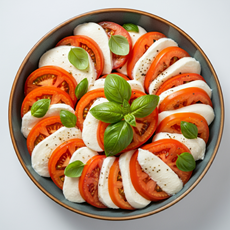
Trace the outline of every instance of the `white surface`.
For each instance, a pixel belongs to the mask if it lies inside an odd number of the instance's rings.
[[[1,182],[0,211],[1,229],[8,230],[16,229],[35,230],[48,229],[89,230],[93,229],[108,230],[127,229],[138,230],[143,228],[148,229],[166,230],[164,229],[187,230],[228,230],[230,225],[230,198],[229,193],[230,189],[229,170],[230,155],[229,150],[230,122],[228,118],[230,114],[230,92],[228,88],[230,82],[229,74],[230,32],[228,23],[230,19],[230,2],[226,0],[212,1],[198,0],[188,1],[178,0],[152,1],[144,0],[140,2],[128,0],[107,1],[103,0],[82,2],[74,0],[63,1],[57,0],[46,0],[34,1],[24,0],[18,1],[17,0],[1,1],[0,14],[0,26],[1,30],[0,43],[1,54],[0,61],[2,87],[0,91],[2,108],[0,115],[1,126],[0,130],[1,156],[2,161],[1,172]],[[191,36],[202,48],[211,61],[219,78],[225,98],[225,108],[226,114],[224,134],[218,153],[211,167],[203,179],[194,190],[178,203],[163,212],[144,218],[131,221],[105,221],[93,219],[76,214],[58,205],[41,192],[32,182],[24,171],[17,158],[10,139],[8,124],[8,102],[11,88],[14,78],[23,59],[36,42],[44,35],[53,28],[64,21],[79,14],[101,8],[111,8],[113,7],[134,8],[152,13],[168,20],[178,26]]]

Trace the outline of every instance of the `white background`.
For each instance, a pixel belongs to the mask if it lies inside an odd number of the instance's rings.
[[[4,230],[19,229],[51,229],[80,230],[93,229],[124,229],[128,228],[137,229],[152,229],[163,230],[167,228],[181,230],[225,230],[230,229],[230,179],[229,175],[230,169],[230,154],[229,150],[230,124],[229,120],[230,110],[229,70],[230,60],[230,31],[229,27],[230,17],[230,0],[211,0],[207,1],[201,0],[186,1],[180,0],[162,0],[155,1],[143,0],[139,2],[132,0],[117,0],[113,1],[103,0],[87,0],[83,1],[71,0],[41,0],[37,1],[27,0],[1,0],[0,7],[0,74],[1,84],[0,97],[1,101],[0,122],[1,163],[0,216],[0,228]],[[174,206],[158,214],[140,219],[129,221],[103,221],[81,216],[62,207],[51,200],[36,187],[24,171],[17,158],[11,142],[8,125],[8,104],[11,87],[18,68],[26,55],[32,47],[42,36],[62,22],[79,14],[102,8],[131,8],[149,12],[172,22],[191,36],[202,48],[212,63],[220,80],[225,100],[225,109],[226,115],[224,132],[218,153],[210,169],[201,182],[191,193]]]

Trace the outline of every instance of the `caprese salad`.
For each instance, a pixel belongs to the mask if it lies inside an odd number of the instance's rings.
[[[190,178],[198,160],[204,160],[206,147],[209,137],[209,126],[215,117],[211,97],[212,91],[201,75],[201,67],[199,62],[192,57],[173,40],[158,32],[148,32],[142,27],[129,23],[122,26],[110,21],[104,21],[99,23],[89,22],[78,25],[74,30],[72,35],[64,38],[53,48],[44,53],[40,58],[38,68],[28,76],[24,88],[25,98],[21,107],[22,126],[21,131],[27,140],[28,151],[31,156],[31,164],[34,170],[42,177],[50,177],[57,187],[63,190],[64,197],[69,201],[79,203],[86,202],[98,208],[126,209],[131,210],[143,208],[153,202],[161,201],[179,192]]]

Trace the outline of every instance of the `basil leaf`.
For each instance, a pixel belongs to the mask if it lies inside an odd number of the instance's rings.
[[[124,116],[123,111],[121,105],[118,104],[113,102],[105,102],[103,103],[102,103],[93,107],[94,108],[90,109],[90,113],[97,119],[107,123],[114,123],[120,121]]]
[[[197,138],[198,134],[198,129],[196,125],[188,122],[183,121],[182,120],[180,124],[181,126],[181,131],[184,137],[188,138],[189,139],[193,139]]]
[[[123,104],[124,99],[125,100],[129,101],[129,100],[131,96],[131,88],[128,82],[121,77],[115,74],[110,74],[105,78],[104,91],[106,97],[109,101],[121,104]]]
[[[70,112],[65,110],[61,110],[60,113],[60,117],[61,121],[64,126],[69,128],[74,127],[76,126],[77,118],[78,117],[74,116],[76,115]]]
[[[111,35],[110,39],[109,40],[109,47],[112,53],[117,54],[115,55],[120,55],[124,56],[128,54],[129,52],[129,43],[128,41],[124,36],[120,35]]]
[[[135,116],[131,114],[127,114],[124,116],[124,120],[129,124],[132,126],[136,127],[136,123]]]
[[[111,156],[115,155],[125,149],[131,142],[133,138],[133,131],[130,125],[126,122],[122,120],[122,121],[119,122],[114,124],[110,124],[106,129],[104,135],[104,145],[105,155],[107,156]]]
[[[78,100],[85,94],[87,93],[88,89],[88,79],[86,78],[84,78],[77,86],[75,89],[75,94]]]
[[[157,107],[159,100],[159,96],[153,95],[145,95],[140,97],[136,99],[135,99],[131,105],[131,114],[138,118],[142,118],[147,116],[152,113],[155,108]]]
[[[40,118],[44,116],[47,112],[49,108],[51,100],[49,99],[41,99],[37,101],[32,105],[31,110],[31,115],[35,117]]]
[[[68,54],[68,59],[71,64],[75,67],[80,70],[86,70],[88,68],[89,62],[88,58],[88,54],[84,49],[80,47],[75,47],[77,48],[71,48]]]
[[[137,32],[138,34],[139,30],[139,29],[137,25],[131,23],[127,23],[123,25],[123,28],[127,30],[129,32]]]
[[[84,168],[85,164],[79,160],[73,162],[69,164],[68,164],[64,171],[65,176],[70,177],[80,177]]]
[[[196,166],[196,163],[192,155],[193,154],[187,153],[189,152],[185,152],[179,155],[178,156],[177,161],[176,159],[176,164],[177,168],[181,170],[182,171],[188,172],[194,170]]]
[[[131,109],[129,108],[131,108],[129,103],[125,98],[123,101],[123,111],[124,115],[130,113]]]

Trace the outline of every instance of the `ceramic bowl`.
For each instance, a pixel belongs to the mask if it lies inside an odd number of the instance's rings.
[[[192,191],[205,175],[213,161],[217,152],[220,142],[222,134],[224,121],[224,109],[223,98],[218,78],[212,65],[206,55],[193,39],[182,30],[170,22],[155,15],[137,10],[127,9],[102,9],[80,15],[66,21],[49,32],[32,48],[25,58],[20,67],[15,78],[12,88],[9,103],[9,126],[13,145],[18,158],[22,166],[28,175],[41,191],[60,205],[70,210],[83,215],[95,218],[109,220],[123,220],[139,218],[154,214],[163,210],[171,206],[179,201]],[[99,22],[104,20],[112,21],[122,25],[125,23],[133,23],[141,26],[148,31],[158,31],[175,40],[181,48],[185,49],[190,55],[199,61],[202,67],[201,75],[204,77],[208,84],[212,89],[213,95],[212,100],[215,113],[215,118],[210,127],[210,136],[207,148],[205,159],[197,163],[197,166],[191,178],[180,192],[166,200],[156,203],[152,203],[144,209],[131,211],[106,209],[100,211],[96,208],[86,203],[79,204],[70,202],[65,199],[61,190],[49,179],[40,177],[31,166],[31,160],[26,145],[26,141],[21,132],[21,121],[20,110],[22,102],[24,98],[23,90],[25,81],[29,74],[37,68],[39,59],[44,52],[54,47],[58,41],[67,36],[72,35],[74,28],[79,24],[86,22]]]

